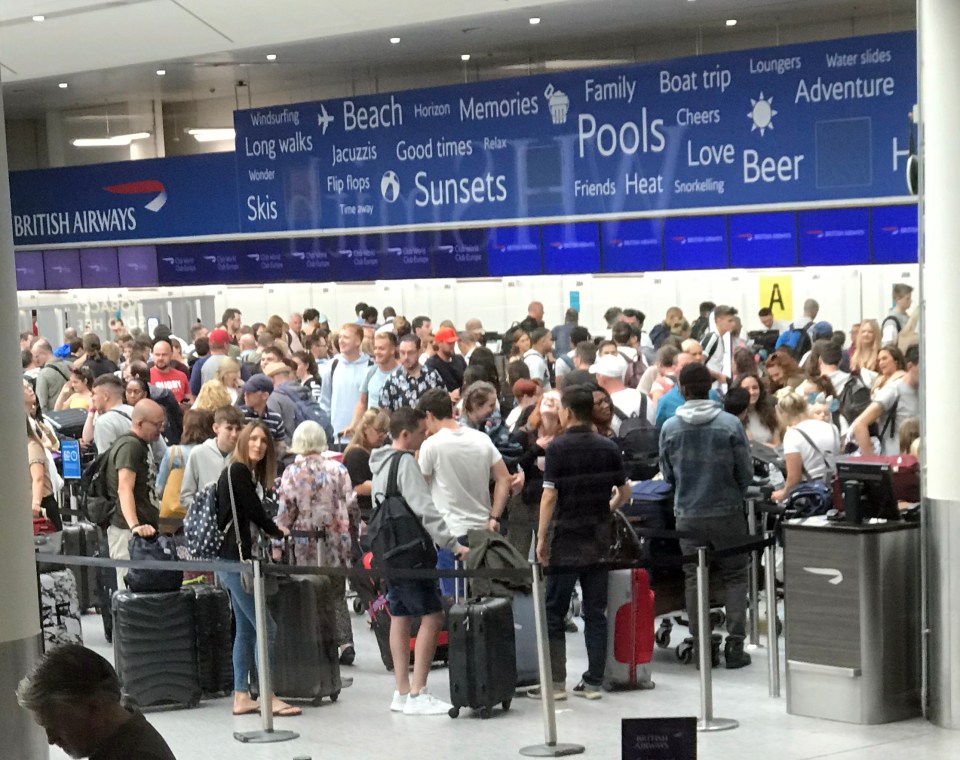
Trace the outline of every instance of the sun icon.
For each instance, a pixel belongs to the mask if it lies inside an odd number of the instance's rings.
[[[766,129],[773,129],[772,119],[778,112],[772,108],[773,98],[765,98],[763,92],[761,92],[758,100],[751,99],[752,109],[746,116],[753,121],[751,131],[759,129],[762,137]]]

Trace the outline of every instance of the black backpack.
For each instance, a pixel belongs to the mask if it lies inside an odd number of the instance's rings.
[[[653,478],[659,471],[659,439],[655,426],[648,421],[646,410],[647,398],[641,394],[641,405],[636,415],[628,416],[614,405],[613,412],[621,422],[616,440],[621,450],[627,474],[631,480],[647,480]]]
[[[435,569],[438,557],[435,545],[419,517],[415,514],[399,491],[398,472],[401,460],[409,452],[396,452],[390,460],[386,493],[376,496],[376,504],[367,531],[371,546],[373,562],[375,566],[388,569]]]
[[[94,461],[86,467],[81,476],[80,484],[81,496],[81,509],[85,517],[91,522],[103,528],[108,527],[117,508],[118,502],[115,494],[109,494],[107,488],[107,472],[110,462],[111,448],[97,455]]]
[[[869,388],[868,389],[858,374],[851,374],[839,397],[838,414],[844,418],[851,425],[861,413],[866,410],[872,401]]]

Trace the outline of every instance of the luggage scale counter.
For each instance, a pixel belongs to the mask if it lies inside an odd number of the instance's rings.
[[[920,716],[921,648],[920,523],[897,522],[868,524],[825,523],[816,517],[817,523],[786,522],[784,526],[784,555],[787,711],[791,714],[862,724],[890,722]]]

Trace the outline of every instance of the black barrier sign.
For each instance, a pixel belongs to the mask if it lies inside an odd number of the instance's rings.
[[[679,718],[639,718],[622,720],[622,760],[697,760],[697,719],[692,717]]]

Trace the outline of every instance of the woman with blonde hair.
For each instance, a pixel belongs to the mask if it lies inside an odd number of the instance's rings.
[[[881,346],[881,329],[876,319],[869,319],[861,322],[858,332],[856,346],[851,361],[851,371],[866,370],[873,372],[878,372],[877,360]]]
[[[347,469],[335,460],[325,457],[327,439],[322,427],[314,421],[304,421],[294,432],[289,452],[297,456],[284,470],[277,492],[279,506],[278,525],[291,531],[315,532],[316,537],[296,537],[292,541],[297,564],[327,567],[352,567],[352,536],[358,524],[357,498]],[[351,623],[345,597],[345,577],[331,577],[334,596],[339,599],[335,612],[340,661],[346,665],[352,664],[355,656]]]
[[[192,406],[193,409],[204,410],[215,412],[218,408],[232,404],[231,397],[228,391],[220,381],[216,379],[211,379],[202,385],[200,392],[197,397]]]
[[[226,357],[218,365],[215,377],[223,386],[230,398],[230,403],[234,405],[240,395],[243,383],[240,372],[240,364],[234,359]]]
[[[784,458],[787,472],[783,488],[773,493],[772,497],[776,502],[785,499],[796,486],[805,481],[820,480],[829,481],[836,470],[836,461],[841,449],[839,433],[835,425],[813,417],[806,398],[792,391],[784,389],[778,393],[777,416],[784,430],[783,439]]]
[[[349,445],[344,453],[342,461],[348,472],[357,498],[357,503],[361,519],[365,522],[369,521],[372,511],[372,473],[369,463],[370,455],[374,449],[383,445],[389,430],[390,416],[382,410],[374,408],[366,411],[362,416]]]

